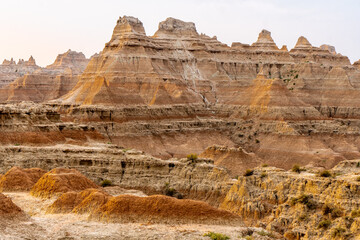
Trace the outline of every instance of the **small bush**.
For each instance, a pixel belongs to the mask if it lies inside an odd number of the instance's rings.
[[[103,187],[111,186],[112,184],[112,182],[110,180],[106,179],[102,181],[100,185]]]
[[[253,240],[255,239],[251,236],[245,236],[245,239],[248,240]]]
[[[356,181],[359,181],[360,183],[360,177],[359,175],[356,179]]]
[[[329,220],[323,220],[318,224],[318,228],[327,229],[328,229],[331,224],[331,221]]]
[[[294,164],[291,170],[293,172],[300,173],[301,171],[301,169],[299,165],[295,164],[295,166]]]
[[[176,190],[173,188],[166,188],[165,191],[165,195],[168,196],[172,196],[170,197],[174,196],[175,192],[176,194]]]
[[[249,169],[247,169],[244,174],[244,176],[249,176],[253,175],[254,171],[255,170]]]
[[[290,201],[290,205],[294,206],[295,204],[300,203],[305,205],[310,209],[312,209],[316,208],[316,204],[311,200],[311,196],[309,195],[303,194],[298,197],[294,198],[293,197]]]
[[[209,239],[216,240],[227,240],[231,238],[223,234],[213,232],[209,232],[205,234],[204,235],[204,236],[209,237],[211,238]]]
[[[337,227],[333,229],[332,233],[332,237],[334,238],[339,237],[343,237],[343,236],[346,231],[344,228],[340,227]]]
[[[323,170],[325,171],[321,171],[319,174],[320,177],[330,177],[333,175],[327,170]]]
[[[336,207],[333,207],[327,204],[326,204],[324,205],[323,205],[322,209],[322,213],[325,217],[326,216],[330,214],[333,219],[337,218],[342,216],[343,214],[342,210]]]
[[[271,238],[275,238],[275,237],[272,233],[264,231],[264,230],[261,231],[256,233],[261,236],[266,236]]]
[[[268,167],[270,165],[266,164],[262,164],[262,167]]]
[[[360,209],[358,210],[353,210],[351,213],[351,217],[355,218],[360,217]]]
[[[267,177],[267,173],[266,172],[262,172],[260,176],[262,178],[263,178]]]
[[[188,156],[187,154],[187,159],[192,161],[192,162],[198,159],[198,158],[197,154],[189,154]]]
[[[331,213],[331,217],[334,219],[342,216],[343,214],[342,210],[341,210],[338,208],[334,208]]]

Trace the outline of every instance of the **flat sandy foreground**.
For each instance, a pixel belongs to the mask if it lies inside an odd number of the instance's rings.
[[[3,193],[12,198],[12,201],[27,213],[31,218],[28,222],[0,223],[0,239],[57,239],[61,240],[82,239],[146,239],[211,239],[202,235],[210,231],[227,235],[232,239],[242,239],[246,236],[248,231],[262,231],[258,228],[234,227],[229,226],[209,225],[194,224],[178,225],[129,223],[128,224],[110,223],[102,223],[87,220],[88,215],[68,214],[45,214],[46,208],[56,199],[44,199],[36,198],[27,193]],[[262,237],[253,235],[254,239],[262,239]]]

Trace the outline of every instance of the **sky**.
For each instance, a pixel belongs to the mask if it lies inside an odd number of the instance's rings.
[[[139,18],[143,23],[147,35],[152,36],[156,31],[159,23],[168,17],[172,17],[195,23],[198,32],[211,36],[217,36],[218,40],[229,45],[233,42],[238,42],[250,44],[256,41],[259,33],[263,29],[269,30],[277,46],[287,45],[289,50],[293,48],[299,36],[305,36],[313,46],[328,44],[335,46],[337,52],[349,57],[352,63],[360,59],[360,0],[354,0],[226,0],[125,0],[55,0],[0,0],[0,62],[4,59],[27,59],[32,55],[39,66],[45,66],[51,64],[58,54],[65,52],[69,49],[82,52],[88,57],[102,50],[111,37],[113,29],[119,16],[133,16]]]

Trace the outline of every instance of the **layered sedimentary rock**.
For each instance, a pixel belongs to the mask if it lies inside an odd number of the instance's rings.
[[[359,160],[353,160],[342,162],[331,170],[328,175],[321,174],[321,169],[304,168],[299,170],[300,173],[292,172],[287,172],[281,169],[271,167],[261,168],[257,168],[252,176],[240,177],[230,190],[221,206],[221,208],[231,211],[240,215],[250,224],[256,224],[261,225],[272,231],[276,231],[284,234],[287,239],[331,239],[334,233],[337,229],[342,228],[340,237],[346,236],[350,239],[355,239],[360,236],[359,227],[359,221],[357,213],[360,206],[359,191],[360,184],[358,178],[360,171],[360,165]]]
[[[165,187],[173,188],[187,198],[192,198],[206,201],[216,206],[220,203],[225,194],[228,190],[232,181],[226,170],[213,165],[213,161],[201,159],[194,161],[183,159],[162,160],[145,154],[139,151],[123,149],[113,146],[109,146],[75,147],[70,145],[56,148],[46,147],[21,147],[22,155],[16,154],[19,150],[11,147],[2,149],[0,156],[3,159],[1,169],[6,169],[13,165],[24,167],[36,166],[48,170],[58,167],[70,167],[79,171],[95,182],[99,183],[105,179],[109,179],[112,183],[124,188],[141,190],[148,194],[163,193]],[[81,183],[88,183],[82,177],[75,174],[65,174],[68,170],[63,170],[63,174],[56,169],[54,169],[42,177],[34,186],[31,191],[33,195],[47,197],[55,195],[62,192],[83,190],[87,188],[96,188],[96,186]]]
[[[23,76],[18,78],[8,85],[3,86],[0,90],[0,102],[16,102],[25,101],[42,102],[58,98],[67,93],[73,88],[78,80],[78,75],[81,74],[86,67],[89,60],[81,53],[69,50],[67,52],[58,55],[54,63],[44,68],[40,68],[35,71],[28,73]]]
[[[34,72],[34,71],[39,69],[40,67],[36,65],[36,63],[33,57],[31,56],[28,61],[24,61],[23,59],[19,59],[18,63],[16,63],[13,59],[13,57],[10,61],[5,59],[1,65],[0,66],[0,88],[14,81],[15,79],[27,74]]]

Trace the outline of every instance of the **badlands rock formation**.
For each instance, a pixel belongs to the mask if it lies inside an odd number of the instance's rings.
[[[37,70],[18,78],[8,85],[3,86],[0,90],[0,102],[17,102],[26,101],[41,102],[55,99],[69,92],[75,85],[78,79],[78,75],[81,74],[86,67],[89,60],[81,53],[69,50],[66,53],[58,55],[54,63],[44,68],[37,69]]]
[[[360,207],[359,190],[360,186],[359,182],[360,164],[360,160],[342,161],[330,171],[331,176],[319,174],[318,169],[305,169],[300,173],[288,172],[273,167],[257,168],[252,176],[240,177],[236,183],[231,188],[221,206],[222,209],[229,210],[241,216],[250,224],[255,224],[263,226],[270,230],[282,233],[289,239],[332,239],[333,233],[342,229],[338,238],[347,236],[347,239],[356,239],[360,236],[359,227],[359,219],[358,210]]]
[[[7,173],[0,177],[0,192],[26,191],[29,191],[34,185],[34,184],[47,172],[39,168],[37,168],[23,169],[15,166],[11,168]]]
[[[49,198],[66,192],[73,191],[79,191],[84,190],[88,188],[98,188],[98,186],[79,172],[73,169],[55,168],[44,175],[40,178],[32,188],[30,193],[34,196],[39,197],[45,198]]]
[[[5,195],[4,194],[0,193],[0,226],[1,228],[3,224],[7,225],[10,221],[19,221],[27,220],[28,216],[19,207],[13,203],[11,199]]]
[[[24,61],[23,59],[19,59],[18,63],[16,63],[13,59],[13,57],[10,61],[5,59],[1,65],[0,66],[0,88],[12,82],[17,78],[23,76],[23,75],[31,73],[40,68],[41,67],[37,66],[35,61],[33,57],[31,56],[28,61]]]
[[[155,195],[147,197],[140,197],[128,195],[121,195],[116,197],[110,198],[108,202],[90,214],[89,219],[110,222],[133,222],[179,224],[192,223],[223,225],[240,225],[242,224],[238,216],[227,211],[217,209],[205,203],[199,201],[179,199],[165,196]]]

